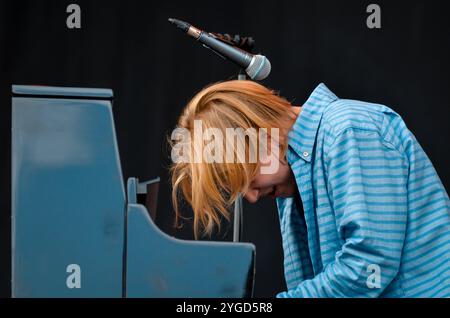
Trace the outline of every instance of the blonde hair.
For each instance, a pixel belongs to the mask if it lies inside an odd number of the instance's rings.
[[[284,158],[287,145],[286,136],[295,116],[290,103],[275,92],[253,81],[241,81],[233,80],[213,84],[206,87],[196,94],[187,105],[179,118],[177,127],[186,129],[192,133],[194,128],[194,120],[201,120],[203,128],[217,128],[224,133],[227,128],[241,128],[245,130],[251,128],[259,129],[264,128],[269,129],[275,127],[280,129],[280,137],[278,141],[280,146],[280,158]],[[177,224],[180,217],[178,198],[179,191],[192,207],[194,214],[194,234],[197,239],[199,233],[211,235],[215,225],[220,229],[221,216],[230,221],[230,216],[228,210],[239,195],[245,193],[254,177],[256,176],[260,163],[243,162],[223,163],[194,162],[194,159],[187,162],[174,162],[170,168],[172,187],[172,199],[176,216],[175,224]],[[173,147],[178,143],[170,139],[169,143]],[[191,152],[197,151],[191,141]],[[249,144],[246,140],[246,150]]]

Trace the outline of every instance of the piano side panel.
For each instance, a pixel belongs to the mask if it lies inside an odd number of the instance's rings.
[[[144,206],[137,204],[129,204],[127,219],[127,246],[126,289],[127,297],[186,297],[190,298],[225,297],[229,298],[251,297],[253,288],[255,247],[249,243],[200,242],[178,240],[167,235],[159,230],[150,218]]]
[[[122,297],[122,266],[124,237],[125,196],[110,101],[104,100],[84,100],[56,98],[13,97],[12,138],[12,297]],[[69,288],[66,281],[70,274],[66,270],[70,264],[79,264],[81,288]]]

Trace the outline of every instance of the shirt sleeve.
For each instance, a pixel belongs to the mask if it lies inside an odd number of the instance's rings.
[[[378,297],[389,287],[399,270],[407,223],[407,189],[408,165],[405,157],[394,146],[383,139],[378,132],[352,128],[348,128],[338,135],[331,146],[324,160],[330,204],[335,214],[338,236],[341,241],[341,248],[335,255],[334,260],[325,266],[322,271],[311,279],[303,281],[295,288],[277,295],[281,298],[292,297]]]

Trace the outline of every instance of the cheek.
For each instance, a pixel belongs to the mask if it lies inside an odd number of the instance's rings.
[[[280,162],[276,173],[268,174],[263,174],[259,173],[253,180],[252,184],[255,188],[259,188],[261,189],[283,184],[288,182],[292,177],[292,173],[289,165]]]

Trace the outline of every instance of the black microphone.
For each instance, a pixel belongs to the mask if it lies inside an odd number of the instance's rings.
[[[245,70],[250,78],[256,80],[263,80],[268,76],[271,70],[271,65],[268,59],[262,55],[253,55],[243,50],[220,41],[217,37],[210,33],[200,30],[186,22],[177,19],[169,18],[169,21],[204,45],[206,47],[214,51],[219,55],[232,61]]]

